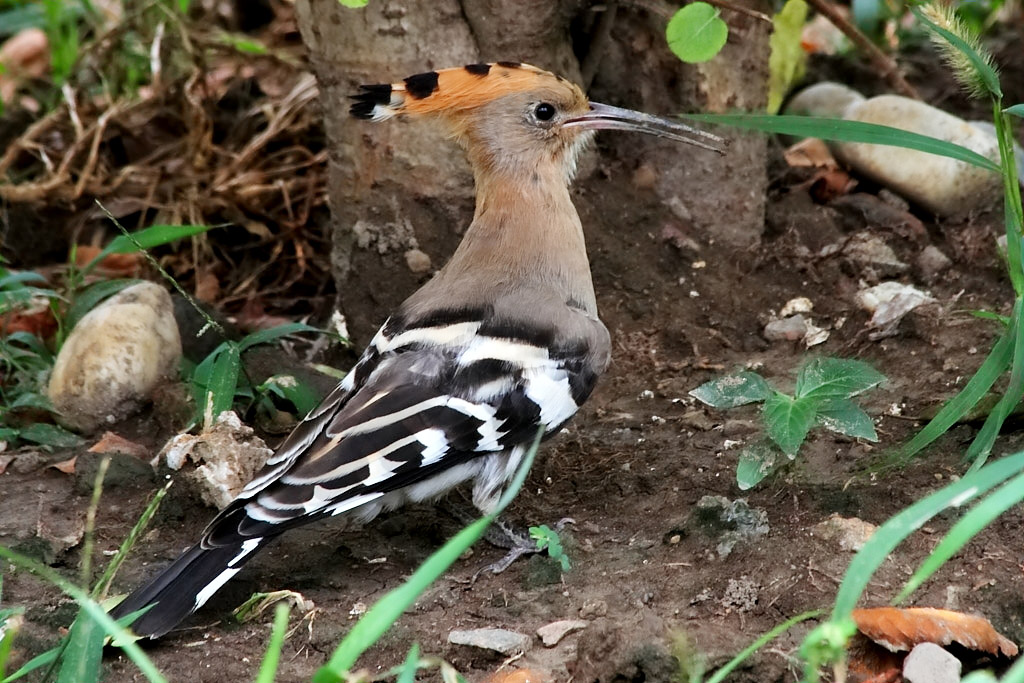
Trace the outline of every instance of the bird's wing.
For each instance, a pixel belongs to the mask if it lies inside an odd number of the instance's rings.
[[[506,451],[529,442],[542,424],[547,434],[553,433],[576,412],[596,381],[596,374],[588,365],[586,351],[577,344],[557,349],[538,343],[539,336],[479,320],[457,321],[434,317],[424,326],[386,324],[342,385],[301,424],[242,493],[207,529],[203,544],[209,548],[272,535],[315,518],[356,510],[394,491],[446,473],[482,455]]]

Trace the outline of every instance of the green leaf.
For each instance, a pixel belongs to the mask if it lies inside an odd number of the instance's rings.
[[[996,172],[1000,171],[999,165],[986,157],[968,148],[945,141],[892,127],[858,121],[847,121],[842,119],[787,115],[747,114],[685,114],[684,118],[707,123],[727,125],[746,130],[755,130],[763,132],[838,141],[877,144],[911,149],[956,159],[975,166]]]
[[[795,82],[801,79],[805,70],[806,55],[801,42],[803,27],[807,17],[808,7],[805,0],[787,0],[781,11],[773,17],[773,32],[769,40],[770,45],[768,97],[767,112],[772,115],[778,112],[785,96]]]
[[[820,616],[821,610],[815,610],[806,612],[791,618],[782,623],[777,625],[759,637],[755,641],[745,648],[732,659],[706,679],[706,683],[723,683],[734,670],[758,650],[766,644],[798,623]]]
[[[69,334],[82,318],[100,303],[130,286],[143,282],[139,279],[119,279],[115,280],[101,280],[87,287],[76,294],[65,318],[65,335]]]
[[[338,0],[340,4],[346,7],[356,9],[362,8],[367,5],[369,0]]]
[[[1010,365],[1013,354],[1013,338],[1007,333],[1002,335],[982,364],[960,392],[946,403],[936,416],[900,450],[897,459],[905,462],[942,435],[969,411],[983,399],[995,382]]]
[[[873,422],[866,412],[849,399],[834,399],[818,406],[816,418],[817,423],[831,431],[854,438],[862,438],[876,443],[878,439]]]
[[[772,395],[773,390],[767,382],[758,374],[750,371],[746,371],[735,374],[729,375],[705,383],[688,393],[705,404],[721,409],[731,408],[755,402],[763,401]]]
[[[679,9],[670,19],[666,28],[666,38],[670,49],[681,60],[688,63],[695,63],[707,61],[715,57],[725,44],[728,36],[728,27],[720,17],[716,8],[704,2],[694,2]]]
[[[203,404],[204,410],[204,424],[208,429],[222,412],[231,409],[234,401],[235,391],[238,384],[240,368],[240,354],[239,345],[232,343],[227,343],[219,347],[223,349],[214,359],[206,388]]]
[[[320,397],[311,389],[309,385],[300,381],[292,375],[276,375],[267,379],[260,388],[272,392],[293,404],[300,415],[306,415],[320,403]]]
[[[798,398],[830,399],[835,398],[849,398],[874,387],[885,381],[886,377],[867,364],[860,361],[836,358],[815,358],[801,366],[797,379],[795,394]]]
[[[82,273],[88,273],[107,255],[115,253],[133,253],[142,249],[148,249],[166,244],[188,237],[205,232],[217,226],[209,225],[156,225],[133,233],[129,236],[123,234],[118,236],[107,245],[101,252],[82,268]]]
[[[898,603],[906,599],[944,564],[983,529],[999,516],[1024,499],[1024,473],[1013,478],[979,503],[969,511],[956,523],[915,572],[893,602]]]
[[[239,349],[243,351],[253,346],[270,342],[285,336],[301,332],[318,332],[323,333],[323,330],[303,323],[296,322],[279,325],[272,328],[257,331],[246,336],[238,342]]]
[[[106,634],[84,609],[80,607],[78,615],[70,628],[68,645],[65,649],[56,683],[91,683],[99,681],[104,639]]]
[[[1004,113],[1019,117],[1024,119],[1024,104],[1018,104],[1011,106],[1004,109]]]
[[[281,653],[287,632],[288,621],[290,609],[288,601],[280,601],[275,608],[275,613],[271,636],[265,655],[260,667],[256,683],[274,683],[276,676]]]
[[[764,401],[763,416],[768,436],[775,442],[786,455],[793,457],[798,451],[815,419],[815,402],[807,399],[793,397],[777,392]]]
[[[85,442],[82,438],[68,431],[57,425],[44,423],[34,423],[25,428],[19,430],[19,435],[22,439],[48,447],[55,448],[72,448],[80,445]]]
[[[781,452],[770,443],[766,441],[760,441],[744,448],[740,451],[736,472],[737,487],[741,490],[747,490],[759,483],[788,460]]]

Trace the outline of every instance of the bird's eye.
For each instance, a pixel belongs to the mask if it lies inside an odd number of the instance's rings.
[[[542,102],[535,107],[534,114],[538,121],[548,121],[552,119],[556,112],[554,105],[544,102]]]

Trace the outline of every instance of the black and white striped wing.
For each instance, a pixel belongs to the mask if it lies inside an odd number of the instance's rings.
[[[516,338],[503,327],[501,336],[492,336],[486,323],[471,321],[395,330],[385,324],[346,381],[324,405],[308,417],[234,503],[209,526],[204,546],[237,545],[240,541],[273,535],[314,518],[351,512],[370,519],[381,508],[404,502],[387,496],[399,490],[415,500],[431,497],[466,479],[488,476],[483,488],[496,491],[511,472],[485,471],[486,456],[512,453],[530,442],[542,424],[549,435],[569,419],[588,395],[596,377],[578,353],[557,353],[534,342],[534,337]]]

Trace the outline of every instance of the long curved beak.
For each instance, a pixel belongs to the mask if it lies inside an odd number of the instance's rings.
[[[593,130],[621,130],[645,133],[689,144],[722,154],[727,141],[717,136],[686,125],[673,120],[599,103],[592,102],[590,112],[563,122],[564,127],[578,127]]]

